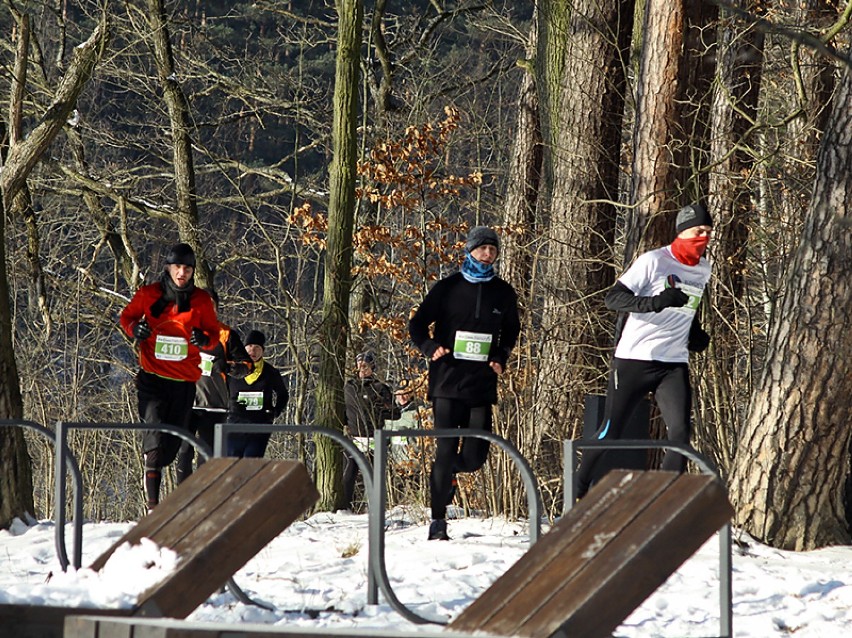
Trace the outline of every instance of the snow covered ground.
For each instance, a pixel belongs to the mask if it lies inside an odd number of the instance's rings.
[[[194,621],[244,622],[342,628],[351,627],[435,631],[434,625],[412,625],[385,603],[367,606],[367,515],[320,513],[287,529],[237,574],[234,581],[252,598],[274,608],[274,612],[237,602],[229,592],[215,594],[189,617]],[[496,519],[469,518],[450,521],[451,542],[428,541],[424,512],[399,509],[388,514],[386,564],[395,595],[420,616],[445,622],[453,618],[523,554],[529,544],[525,524]],[[836,547],[803,554],[770,549],[741,537],[734,554],[734,636],[761,638],[794,635],[798,638],[819,638],[852,635],[852,547]],[[27,525],[17,521],[9,531],[0,531],[0,603],[102,607],[131,606],[137,594],[173,564],[174,556],[151,545],[118,552],[100,574],[84,569],[62,573],[55,555],[53,525],[50,521]],[[715,636],[719,631],[718,540],[712,539],[618,629],[616,636],[632,637]],[[133,523],[87,523],[83,532],[83,565],[87,565],[114,543]],[[70,551],[71,529],[66,536]]]

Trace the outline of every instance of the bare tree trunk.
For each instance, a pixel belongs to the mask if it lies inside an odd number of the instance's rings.
[[[708,304],[704,304],[703,326],[714,337],[705,358],[707,365],[700,368],[706,372],[699,382],[697,409],[709,416],[697,420],[695,440],[701,440],[700,449],[714,458],[723,475],[727,475],[733,459],[740,415],[731,398],[748,390],[749,382],[741,372],[749,367],[740,365],[743,354],[740,339],[742,328],[748,324],[748,310],[745,297],[746,249],[748,245],[752,206],[751,198],[756,180],[754,173],[755,156],[746,150],[753,147],[751,133],[757,120],[758,97],[760,92],[764,37],[762,32],[728,18],[722,20],[718,28],[717,80],[711,112],[711,125],[710,172],[707,202],[715,220],[712,253],[714,268],[709,305],[717,322],[706,311]]]
[[[708,44],[704,42],[705,27],[716,10],[693,0],[646,0],[640,64],[636,90],[631,193],[632,214],[626,228],[625,265],[629,264],[636,255],[648,249],[669,243],[673,239],[672,224],[674,214],[686,201],[680,201],[682,192],[688,192],[687,200],[694,201],[699,198],[703,190],[697,178],[700,174],[705,137],[702,112],[707,109],[702,106],[711,75],[705,62]]]
[[[23,45],[18,50],[16,86],[11,95],[9,149],[4,155],[4,164],[0,179],[2,191],[2,213],[0,217],[0,239],[5,238],[5,220],[18,194],[25,188],[27,177],[62,129],[103,50],[108,36],[105,15],[87,41],[75,48],[71,63],[57,87],[53,101],[38,123],[24,140],[19,128],[23,107],[27,46]],[[30,462],[22,433],[10,428],[0,428],[0,482],[2,497],[0,504],[0,527],[7,526],[12,517],[33,511],[32,479]],[[23,405],[13,343],[13,320],[6,266],[5,241],[0,241],[0,418],[19,419],[23,416]],[[22,35],[28,32],[29,19],[23,16],[19,23]]]
[[[320,355],[316,413],[318,425],[342,430],[344,417],[343,382],[345,371],[349,299],[351,286],[352,243],[355,203],[358,99],[361,29],[363,10],[361,0],[337,0],[338,30],[332,140],[334,154],[330,168],[330,186],[323,305],[323,320],[319,332]],[[317,470],[315,480],[321,496],[317,506],[321,510],[333,509],[342,503],[342,461],[338,446],[323,437],[316,437]]]
[[[543,153],[535,70],[531,62],[534,58],[537,45],[538,16],[536,7],[525,52],[526,59],[520,64],[524,71],[520,84],[514,139],[512,145],[507,181],[503,220],[506,227],[511,230],[501,238],[500,276],[511,283],[518,295],[524,334],[533,335],[534,276],[535,258]],[[497,434],[510,437],[526,458],[533,458],[539,436],[535,423],[534,411],[525,408],[533,404],[535,369],[532,357],[537,356],[535,339],[520,340],[514,351],[510,374],[503,378],[508,381],[501,395]],[[516,508],[523,500],[523,491],[514,466],[502,454],[491,459],[501,480],[504,510],[511,516],[521,514]]]
[[[613,284],[612,247],[615,239],[616,211],[626,70],[633,15],[633,0],[610,0],[606,2],[574,2],[566,32],[556,34],[565,45],[561,89],[556,103],[542,106],[558,110],[558,126],[548,130],[549,172],[552,176],[547,255],[542,266],[542,287],[543,303],[541,334],[542,352],[537,378],[535,421],[537,428],[557,442],[578,436],[582,421],[583,395],[596,386],[600,389],[612,340],[611,316],[603,307],[602,292]]]
[[[673,198],[676,186],[674,167],[675,154],[672,145],[672,131],[679,126],[676,99],[683,45],[684,23],[684,11],[683,0],[646,0],[640,68],[637,81],[633,143],[632,183],[630,201],[634,208],[627,229],[625,248],[625,264],[629,264],[636,255],[647,249],[668,243],[672,237],[670,214],[678,208]]]
[[[504,224],[514,230],[502,240],[500,275],[512,284],[521,299],[529,299],[534,255],[533,239],[537,222],[537,210],[541,181],[543,150],[535,72],[530,62],[534,57],[537,45],[537,17],[537,9],[534,13],[525,59],[522,66],[524,70],[520,85],[516,123],[508,173],[504,207]]]
[[[852,191],[852,74],[846,68],[819,151],[816,183],[801,240],[785,281],[785,292],[770,330],[765,366],[754,392],[736,458],[729,490],[737,511],[737,524],[757,539],[778,548],[805,550],[833,544],[848,544],[850,537],[845,518],[843,485],[848,467],[848,453],[852,424],[852,332],[846,329],[852,298],[852,272],[847,265],[852,244],[847,211]]]
[[[204,249],[199,239],[197,198],[191,134],[192,126],[188,102],[179,82],[163,0],[148,0],[148,15],[159,81],[169,113],[172,136],[173,168],[175,177],[176,197],[176,222],[181,240],[193,246],[199,257],[195,275],[196,283],[203,287],[213,286],[213,274],[209,262],[204,256]]]

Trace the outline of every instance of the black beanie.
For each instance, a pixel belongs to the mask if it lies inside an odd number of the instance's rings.
[[[185,243],[178,243],[170,248],[165,261],[166,265],[176,264],[188,266],[195,268],[196,266],[196,258],[192,247]]]
[[[265,348],[266,339],[264,334],[260,331],[256,330],[251,330],[248,334],[245,343],[246,346],[251,345],[257,345],[261,347],[261,348]]]
[[[713,223],[711,216],[701,204],[697,203],[693,203],[685,206],[678,212],[676,219],[676,235],[692,227],[704,225],[712,227]]]
[[[376,361],[375,354],[371,351],[367,350],[360,353],[356,356],[356,363],[364,362],[374,369]]]
[[[465,247],[468,252],[471,252],[477,248],[484,245],[492,245],[499,249],[499,239],[495,231],[489,227],[485,226],[476,226],[471,229],[468,234]]]

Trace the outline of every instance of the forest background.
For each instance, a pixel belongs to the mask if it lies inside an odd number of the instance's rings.
[[[434,281],[457,268],[466,231],[474,224],[494,224],[503,239],[499,271],[519,292],[524,332],[501,383],[495,431],[513,442],[533,465],[549,516],[561,511],[562,442],[582,435],[584,397],[604,391],[618,319],[602,306],[603,293],[638,253],[672,241],[674,215],[683,204],[702,200],[714,216],[713,278],[700,313],[713,344],[693,360],[695,447],[717,465],[737,511],[737,524],[766,544],[797,550],[849,542],[852,331],[847,330],[852,296],[847,205],[852,169],[849,21],[852,4],[829,0],[730,0],[421,1],[5,0],[0,13],[3,191],[0,297],[0,417],[41,422],[135,422],[135,355],[116,318],[138,285],[159,274],[165,249],[178,240],[192,244],[200,256],[196,282],[219,291],[222,319],[244,333],[258,328],[268,335],[267,356],[287,377],[291,401],[281,422],[342,427],[342,384],[359,349],[375,350],[383,378],[425,380],[425,362],[407,340],[406,320]],[[86,517],[123,520],[141,515],[141,458],[136,433],[119,430],[74,433],[71,444],[84,471]],[[45,516],[53,506],[52,449],[46,439],[14,427],[0,427],[0,525],[26,510]],[[497,452],[464,490],[478,507],[513,516],[525,514],[521,481],[507,459]],[[326,439],[276,440],[272,453],[309,456],[327,509],[339,502],[340,454]],[[424,498],[425,464],[413,458],[397,498]]]

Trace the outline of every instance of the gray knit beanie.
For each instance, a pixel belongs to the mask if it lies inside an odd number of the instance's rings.
[[[676,234],[680,234],[684,230],[697,226],[706,225],[712,227],[713,223],[711,216],[701,204],[697,203],[693,203],[685,206],[678,212],[676,219]]]
[[[468,253],[483,245],[492,245],[499,249],[499,239],[495,231],[489,227],[485,226],[474,226],[469,232],[467,238],[465,247]]]

